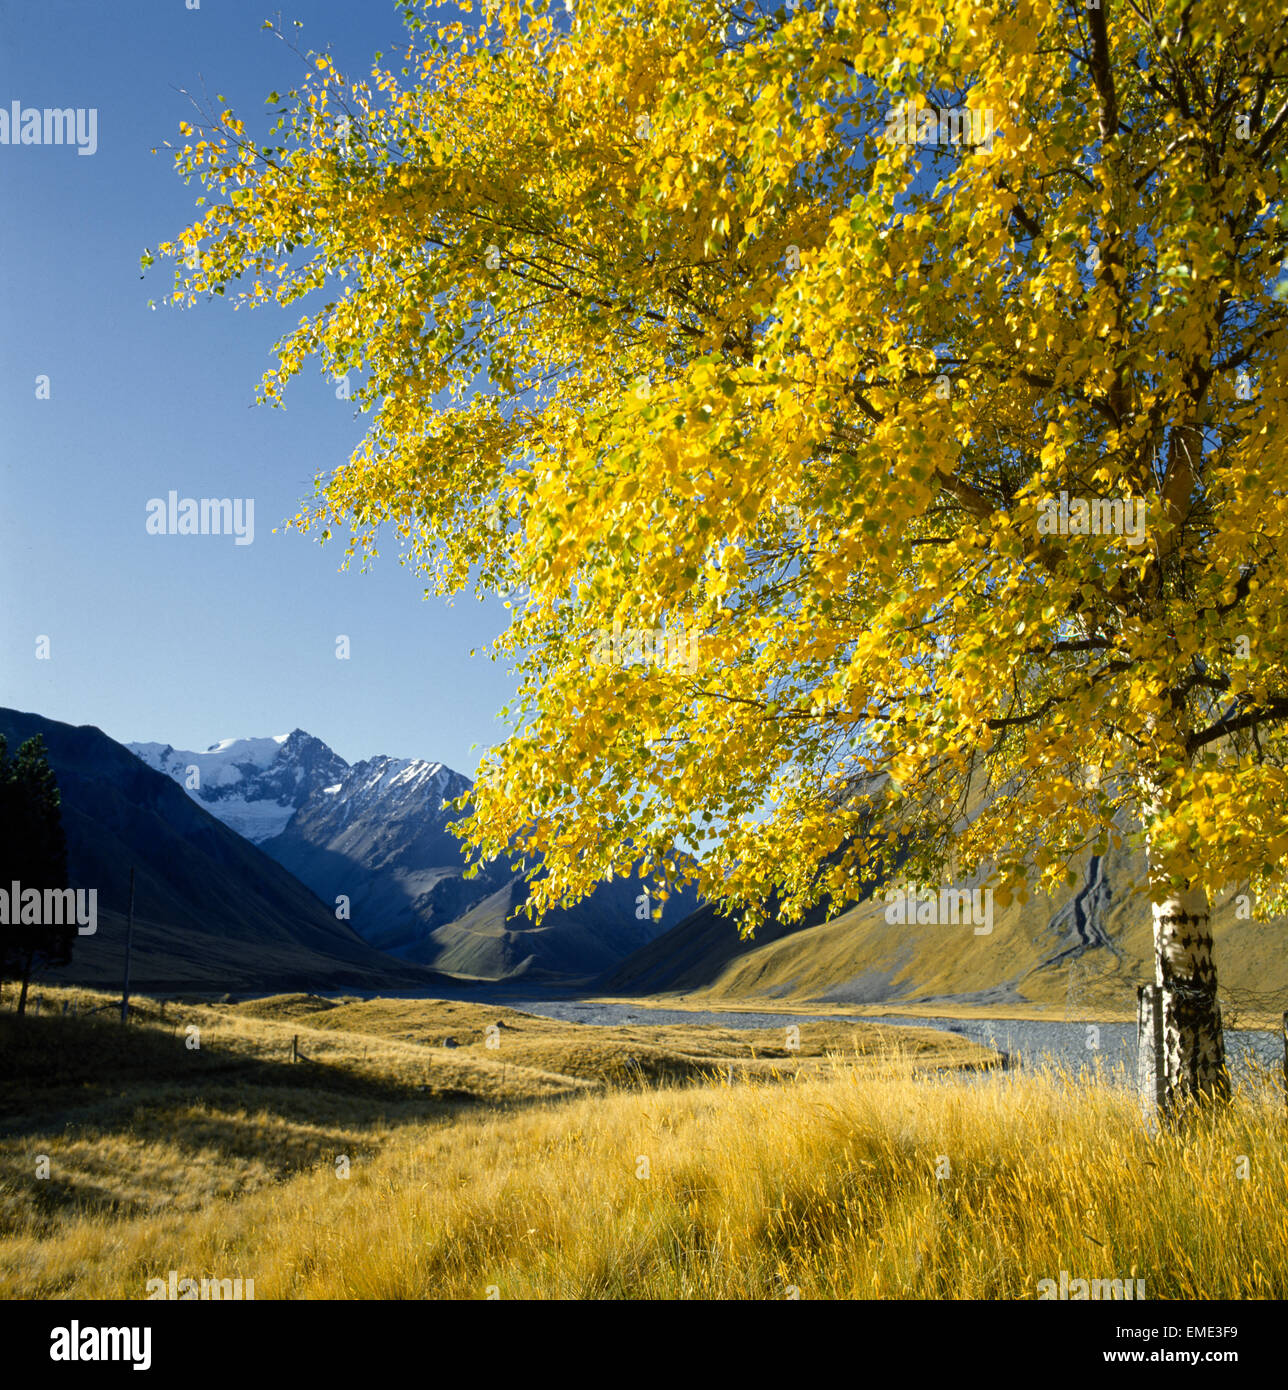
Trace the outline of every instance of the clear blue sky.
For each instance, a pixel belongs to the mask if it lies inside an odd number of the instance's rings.
[[[193,11],[181,0],[0,0],[0,106],[97,108],[97,152],[82,157],[73,146],[0,145],[0,703],[72,723],[94,723],[118,741],[157,740],[199,750],[217,739],[307,729],[352,762],[378,753],[432,758],[473,776],[480,748],[501,736],[495,715],[514,693],[514,676],[479,652],[508,618],[498,600],[423,598],[423,584],[388,551],[367,574],[339,571],[341,545],[273,531],[311,495],[313,475],[343,463],[365,426],[313,368],[291,384],[285,411],[252,406],[275,337],[299,314],[237,311],[219,301],[184,310],[147,306],[171,288],[172,266],[161,261],[142,279],[138,257],[189,223],[200,188],[183,184],[162,145],[193,112],[182,90],[223,94],[255,134],[267,128],[266,94],[287,89],[302,77],[300,60],[262,24],[278,12],[278,0],[206,0]],[[407,40],[393,0],[286,0],[279,12],[302,48],[332,49],[344,70],[367,71],[378,49],[389,58]],[[228,536],[148,535],[145,504],[173,489],[182,497],[255,498],[255,541],[240,547]],[[336,660],[335,638],[350,636],[352,659]],[[35,658],[41,635],[49,637],[51,659]],[[49,400],[36,399],[40,374],[49,377]]]

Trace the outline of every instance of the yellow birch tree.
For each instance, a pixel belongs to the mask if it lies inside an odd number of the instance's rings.
[[[1166,1064],[1161,1104],[1227,1091],[1209,916],[1210,894],[1246,882],[1269,904],[1288,845],[1284,424],[1283,188],[1288,148],[1288,21],[1273,7],[1210,0],[762,3],[501,0],[463,23],[409,6],[407,53],[355,77],[321,53],[260,136],[227,108],[185,131],[178,168],[206,188],[195,222],[160,251],[177,259],[174,303],[227,292],[240,304],[301,304],[261,390],[270,403],[311,357],[330,375],[353,374],[370,429],[353,457],[326,471],[297,521],[367,557],[388,532],[436,591],[503,590],[513,617],[494,645],[523,671],[512,732],[480,766],[467,837],[483,853],[541,856],[538,911],[637,863],[695,880],[754,929],[771,897],[788,917],[897,871],[916,883],[987,871],[1001,900],[1063,883],[1076,856],[1130,832],[1147,842]]]

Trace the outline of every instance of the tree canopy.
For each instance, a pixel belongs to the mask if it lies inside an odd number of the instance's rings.
[[[699,886],[757,918],[772,889],[789,917],[895,861],[926,883],[945,871],[995,870],[999,898],[1061,883],[1078,853],[1147,821],[1155,884],[1276,884],[1288,844],[1284,453],[1283,187],[1288,164],[1288,23],[1275,7],[1201,0],[750,5],[702,0],[577,0],[573,7],[494,3],[473,23],[438,24],[410,6],[407,54],[356,78],[321,53],[258,138],[231,109],[185,131],[178,168],[206,186],[197,220],[161,252],[177,259],[174,303],[232,290],[238,304],[301,304],[261,390],[271,403],[311,357],[332,377],[352,373],[371,427],[352,459],[325,473],[297,523],[369,557],[387,529],[436,591],[509,591],[513,619],[494,646],[523,672],[512,734],[480,766],[468,833],[486,854],[539,850],[550,873],[534,886],[535,906],[587,892],[602,876],[697,846]]]

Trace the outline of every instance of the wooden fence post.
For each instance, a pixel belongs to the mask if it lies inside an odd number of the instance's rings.
[[[293,1035],[291,1060],[293,1064],[298,1061],[298,1035]]]
[[[129,1013],[130,975],[134,918],[135,868],[131,866],[129,880],[129,900],[125,949],[125,959],[120,1017],[123,1024],[128,1022]]]

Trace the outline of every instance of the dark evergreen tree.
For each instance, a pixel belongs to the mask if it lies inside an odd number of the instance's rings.
[[[0,735],[0,888],[9,895],[15,882],[23,889],[60,890],[68,888],[66,841],[62,821],[60,795],[42,738],[37,735],[22,744],[15,758],[9,758],[5,739]],[[63,923],[22,924],[19,903],[10,899],[8,924],[0,927],[0,977],[21,979],[18,1013],[24,1013],[30,979],[35,968],[69,964],[77,929],[74,914],[65,914]]]

